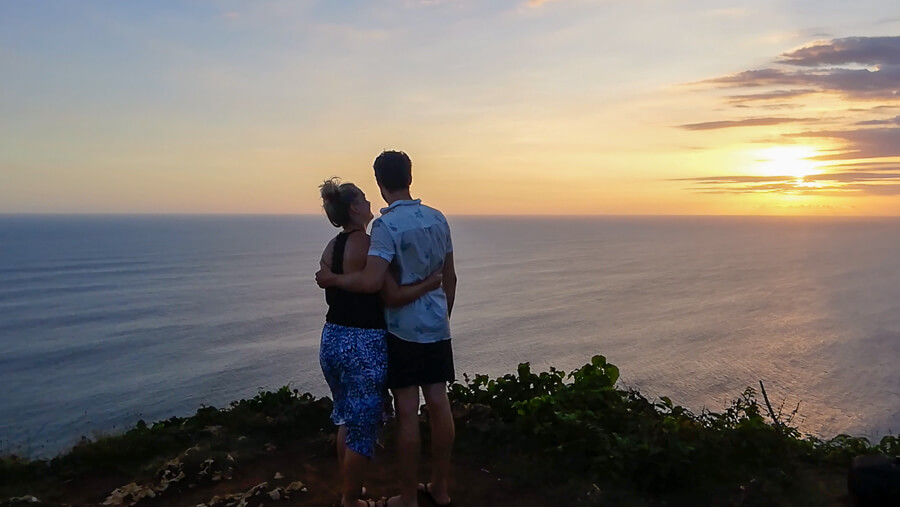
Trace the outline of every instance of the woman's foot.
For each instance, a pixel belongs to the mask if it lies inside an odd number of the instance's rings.
[[[433,484],[429,482],[430,483],[420,483],[418,486],[418,491],[422,493],[435,505],[439,507],[450,507],[452,504],[449,494],[446,490],[442,492],[441,491],[437,491],[433,488]]]

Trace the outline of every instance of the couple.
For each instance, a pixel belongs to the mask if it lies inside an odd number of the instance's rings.
[[[455,380],[448,319],[455,299],[456,279],[449,226],[441,212],[412,199],[409,188],[412,180],[411,161],[404,152],[384,151],[374,162],[375,179],[388,206],[381,210],[382,216],[373,222],[370,238],[365,229],[373,217],[370,203],[359,187],[332,178],[320,187],[324,208],[331,223],[343,231],[326,246],[315,281],[326,290],[327,314],[321,342],[320,363],[334,400],[333,422],[339,426],[337,441],[338,464],[343,480],[341,506],[346,507],[417,507],[419,492],[439,506],[450,505],[448,481],[455,430],[447,394],[447,383]],[[397,438],[400,494],[383,501],[360,500],[365,468],[372,457],[381,424],[387,388],[393,391],[398,428]],[[431,427],[433,464],[430,482],[418,483],[418,461],[420,449],[418,408],[420,387],[428,409]]]

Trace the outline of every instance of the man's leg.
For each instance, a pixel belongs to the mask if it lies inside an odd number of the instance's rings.
[[[400,489],[400,497],[404,507],[417,507],[418,459],[421,451],[420,444],[418,409],[419,405],[419,388],[415,386],[392,389],[394,395],[398,428],[397,440]]]
[[[449,483],[452,450],[455,437],[455,427],[447,394],[447,388],[446,383],[423,385],[422,389],[428,411],[431,428],[432,444],[432,475],[428,489],[438,504],[445,504],[450,502]]]

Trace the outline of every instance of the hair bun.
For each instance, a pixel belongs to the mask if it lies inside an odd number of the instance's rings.
[[[325,181],[319,186],[321,197],[325,202],[332,203],[340,202],[340,196],[341,192],[340,185],[340,179],[336,177],[333,177]]]

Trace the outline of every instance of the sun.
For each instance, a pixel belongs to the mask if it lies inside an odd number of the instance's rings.
[[[809,146],[775,146],[755,151],[757,156],[756,163],[761,176],[775,176],[790,177],[801,183],[806,177],[817,173],[820,163],[811,159],[820,153],[816,148]]]

